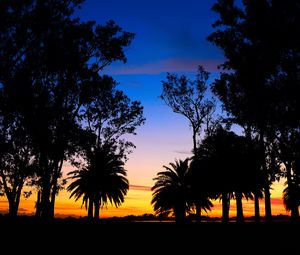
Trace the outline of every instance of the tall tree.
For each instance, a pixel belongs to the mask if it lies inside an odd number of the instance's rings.
[[[93,205],[95,209],[94,217],[98,218],[100,206],[107,204],[107,198],[117,206],[122,202],[127,191],[124,187],[125,179],[119,175],[125,175],[125,171],[123,168],[124,162],[126,161],[131,150],[135,146],[132,142],[128,140],[129,135],[135,135],[137,128],[145,122],[143,114],[143,108],[139,101],[132,101],[121,91],[117,89],[117,83],[109,76],[97,77],[85,92],[89,93],[88,100],[84,102],[82,111],[84,130],[82,130],[83,134],[79,152],[80,159],[84,159],[82,170],[78,172],[74,172],[75,178],[79,178],[77,183],[86,180],[85,176],[92,176],[95,180],[93,192],[90,197],[87,191],[86,197],[89,201],[89,215],[91,215]],[[75,166],[81,166],[76,154],[72,161]],[[121,196],[117,198],[118,189],[121,189]],[[78,173],[80,175],[84,174],[82,178],[76,177]],[[111,175],[115,175],[115,178],[109,179]],[[69,187],[70,191],[76,183]],[[87,203],[84,197],[83,202]],[[111,200],[113,195],[116,197]],[[117,194],[110,193],[110,191]]]
[[[28,136],[22,125],[22,121],[16,116],[8,116],[4,113],[5,109],[1,108],[5,105],[0,105],[2,115],[0,119],[0,182],[4,193],[8,201],[9,207],[9,215],[13,217],[17,216],[21,196],[23,187],[29,183],[30,178],[34,175],[36,169],[35,159],[33,155],[32,145]],[[3,97],[1,101],[3,104]],[[13,120],[9,119],[13,117]]]
[[[167,80],[162,82],[163,87],[163,91],[161,95],[162,100],[175,112],[187,118],[192,131],[193,153],[196,154],[197,150],[197,144],[200,140],[201,131],[209,132],[209,127],[211,126],[208,122],[212,121],[211,117],[215,110],[215,106],[214,101],[207,96],[207,82],[210,74],[201,66],[199,66],[197,75],[195,80],[190,80],[186,75],[179,76],[175,74],[167,74]],[[201,209],[198,205],[196,215],[197,213],[198,220],[200,220]]]
[[[211,8],[219,14],[219,18],[213,25],[216,31],[207,38],[223,50],[227,61],[222,66],[225,71],[221,74],[221,78],[215,82],[215,92],[223,103],[225,108],[234,118],[234,122],[244,127],[250,127],[260,137],[261,151],[261,165],[265,173],[265,202],[266,218],[271,221],[270,186],[274,179],[273,169],[269,169],[267,149],[269,136],[273,137],[279,124],[283,119],[288,120],[296,113],[293,109],[299,109],[297,100],[292,100],[287,104],[286,98],[278,95],[290,95],[295,93],[295,88],[299,82],[299,46],[299,5],[296,0],[284,1],[271,1],[263,0],[243,1],[242,6],[238,7],[233,0],[220,0]],[[281,89],[276,85],[282,76],[289,77],[282,84]],[[287,121],[283,126],[288,127]],[[289,66],[290,72],[285,68]]]
[[[167,76],[167,80],[162,82],[163,86],[163,91],[161,95],[162,100],[176,113],[182,115],[188,119],[190,126],[192,130],[193,146],[193,153],[195,153],[197,146],[197,142],[199,142],[199,137],[203,128],[205,128],[205,119],[213,114],[215,107],[214,102],[208,99],[207,93],[207,81],[209,77],[209,73],[201,66],[199,66],[197,75],[195,80],[190,80],[187,76],[183,75],[179,77],[178,75],[169,73]]]
[[[87,97],[91,95],[87,91],[94,82],[99,85],[99,71],[114,61],[120,60],[126,63],[126,58],[123,51],[124,47],[129,46],[134,34],[125,32],[111,20],[103,26],[97,25],[93,22],[83,22],[74,16],[74,12],[83,1],[79,0],[64,1],[56,0],[47,1],[31,0],[22,2],[10,1],[1,1],[0,6],[1,23],[0,28],[0,55],[1,59],[0,78],[0,83],[8,97],[11,104],[15,104],[15,109],[23,116],[27,131],[35,146],[36,156],[39,167],[40,186],[41,191],[40,212],[42,217],[48,218],[53,216],[54,210],[55,195],[58,190],[58,180],[61,173],[63,162],[73,155],[76,142],[81,125],[82,117],[81,111],[85,102],[92,102]]]

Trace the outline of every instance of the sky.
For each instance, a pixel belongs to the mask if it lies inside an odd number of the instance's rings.
[[[218,74],[217,66],[224,60],[222,51],[211,44],[205,39],[213,31],[211,26],[217,17],[210,9],[215,0],[143,0],[87,0],[76,14],[84,21],[95,20],[98,24],[102,24],[111,19],[113,20],[126,31],[135,33],[135,37],[132,43],[125,51],[128,60],[126,64],[115,63],[103,72],[112,75],[119,83],[119,89],[123,90],[132,100],[140,100],[144,108],[144,114],[146,118],[146,124],[137,130],[137,136],[129,138],[137,147],[129,157],[126,167],[130,184],[130,189],[123,205],[117,209],[109,207],[101,212],[103,217],[114,216],[122,216],[131,214],[138,215],[146,213],[153,213],[151,205],[151,188],[155,175],[162,170],[162,166],[177,159],[184,159],[191,156],[192,140],[192,134],[187,121],[185,118],[172,112],[159,97],[162,91],[161,81],[165,80],[167,72],[183,74],[193,77],[199,64],[203,65],[211,74],[209,84]],[[82,216],[86,215],[85,208],[81,209],[81,203],[68,198],[69,194],[64,190],[57,198],[55,212],[57,216],[62,215]],[[273,214],[286,213],[281,202],[282,185],[277,184],[272,191],[273,197]],[[33,210],[35,196],[21,202],[21,211],[28,214]],[[245,215],[251,215],[254,210],[253,205],[250,201],[244,205]],[[73,168],[66,162],[63,169],[65,175]],[[212,215],[220,216],[220,205],[216,205]],[[0,212],[6,205],[2,198],[0,202]]]

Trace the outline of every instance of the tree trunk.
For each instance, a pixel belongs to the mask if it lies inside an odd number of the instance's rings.
[[[269,183],[266,183],[264,188],[265,198],[265,218],[267,222],[271,222],[272,220],[271,203],[271,197]]]
[[[174,210],[175,216],[175,220],[177,224],[183,224],[185,221],[185,207],[183,206],[177,206]]]
[[[259,191],[255,191],[254,198],[255,214],[255,222],[260,222],[260,215],[259,200]]]
[[[264,130],[262,129],[260,129],[260,143],[262,154],[262,167],[264,174],[265,178],[264,183],[265,204],[265,217],[266,221],[270,222],[272,221],[271,204],[270,192],[269,179],[269,175],[268,170],[266,164],[265,146],[264,139]]]
[[[41,214],[41,218],[46,219],[52,218],[51,217],[51,212],[50,193],[50,188],[51,190],[50,183],[50,176],[47,174],[48,175],[43,178],[42,186],[41,199],[40,207],[41,206],[40,210]]]
[[[51,171],[50,167],[48,163],[47,153],[43,152],[42,151],[40,158],[40,164],[43,172],[41,180],[41,195],[40,212],[41,218],[45,219],[49,219],[51,216],[51,205],[50,201],[51,183]]]
[[[20,176],[19,182],[16,181],[13,188],[11,190],[8,186],[4,175],[3,172],[0,172],[2,179],[2,183],[4,187],[4,191],[8,201],[9,205],[9,213],[8,213],[10,217],[16,217],[18,213],[19,204],[20,200],[20,197],[23,186],[24,181]]]
[[[201,222],[201,207],[198,203],[196,206],[196,222]]]
[[[222,222],[226,223],[229,222],[229,211],[230,203],[229,194],[227,192],[223,192],[222,195]]]
[[[18,214],[18,211],[19,207],[21,194],[23,186],[24,181],[22,181],[21,184],[20,183],[17,189],[15,201],[15,216],[19,215]]]
[[[243,222],[244,220],[243,210],[242,201],[242,193],[240,192],[235,192],[236,198],[236,206],[237,218],[237,222]]]
[[[193,153],[196,158],[197,156],[197,145],[196,134],[197,136],[195,128],[193,128]],[[195,204],[196,208],[196,222],[201,222],[201,206],[197,203]]]
[[[296,222],[298,221],[299,217],[299,212],[297,203],[296,199],[298,198],[294,197],[296,192],[295,189],[296,188],[295,185],[292,180],[291,165],[292,164],[286,164],[287,183],[290,192],[291,206],[291,221]]]
[[[42,192],[38,191],[37,196],[36,207],[36,211],[35,216],[39,218],[41,217],[41,207],[40,209],[41,205],[41,193]]]
[[[8,215],[13,218],[17,216],[15,208],[15,204],[12,198],[8,198],[9,208],[9,213]]]
[[[53,218],[54,218],[55,206],[55,202],[57,190],[57,180],[56,183],[53,184],[51,193],[50,208],[50,215],[51,213],[50,217]]]
[[[55,206],[55,201],[57,193],[58,185],[57,186],[58,179],[60,175],[62,169],[63,161],[64,160],[60,160],[56,168],[52,183],[51,199],[50,204],[51,202],[51,218],[54,218]]]
[[[297,205],[295,203],[291,209],[291,220],[294,222],[298,222],[299,220],[299,209]]]
[[[94,218],[95,220],[99,220],[100,214],[100,206],[99,201],[97,198],[96,201],[94,203]]]
[[[94,202],[93,204],[93,199],[91,198],[89,198],[88,211],[88,219],[93,219],[93,206]]]

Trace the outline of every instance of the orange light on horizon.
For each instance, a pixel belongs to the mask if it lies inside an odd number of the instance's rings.
[[[132,186],[125,198],[125,202],[118,208],[112,207],[110,205],[101,209],[100,214],[100,218],[117,217],[121,217],[131,215],[139,216],[145,214],[155,214],[151,205],[152,192],[149,187],[141,186]],[[69,199],[69,193],[63,190],[56,199],[55,212],[55,217],[83,217],[87,216],[87,212],[84,206],[81,208],[81,201],[74,202],[74,199]],[[35,211],[35,200],[36,196],[34,194],[30,198],[21,200],[19,211],[19,215],[33,215]],[[282,199],[278,197],[271,198],[272,204],[272,215],[288,215],[283,205]],[[222,213],[222,206],[221,202],[217,200],[218,201],[214,201],[214,206],[211,212],[202,213],[203,216],[216,217],[221,217]],[[243,211],[246,218],[254,215],[254,202],[243,200]],[[3,196],[0,200],[0,212],[4,213],[8,213],[8,202]],[[230,217],[236,217],[236,203],[233,199],[230,204]],[[264,209],[264,200],[260,199],[260,210],[261,216],[265,216]]]

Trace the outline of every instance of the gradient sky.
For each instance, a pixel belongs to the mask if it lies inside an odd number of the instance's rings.
[[[214,1],[197,1],[193,0],[181,1],[161,1],[156,0],[146,1],[129,0],[125,1],[119,0],[103,1],[87,0],[78,13],[82,20],[94,20],[101,25],[111,18],[125,30],[137,34],[131,46],[126,50],[127,64],[117,63],[103,71],[112,75],[120,84],[119,88],[123,90],[132,99],[141,101],[145,109],[146,124],[138,130],[138,135],[132,139],[137,147],[127,163],[128,175],[131,184],[149,186],[153,184],[152,180],[156,173],[161,169],[163,164],[167,164],[177,158],[184,158],[190,155],[192,141],[188,123],[184,118],[173,113],[159,98],[162,90],[161,81],[165,79],[167,72],[184,73],[193,76],[199,64],[203,64],[210,72],[217,72],[217,65],[222,62],[223,56],[221,51],[206,41],[206,37],[212,32],[211,25],[216,17],[210,10]]]
[[[153,213],[150,203],[151,199],[151,193],[150,188],[153,184],[153,179],[158,171],[162,171],[162,166],[177,159],[184,159],[191,156],[192,140],[192,135],[187,122],[184,117],[173,113],[159,98],[162,90],[161,81],[165,79],[167,72],[183,73],[190,76],[194,75],[198,65],[201,64],[212,73],[210,83],[218,74],[217,65],[223,62],[223,56],[221,51],[206,41],[206,37],[213,31],[211,25],[218,18],[210,9],[215,0],[187,0],[183,1],[177,0],[148,0],[144,1],[136,0],[108,0],[104,1],[92,0],[87,0],[82,6],[81,10],[77,13],[82,20],[94,20],[99,24],[104,24],[109,18],[113,20],[125,30],[136,34],[131,46],[126,49],[127,64],[117,63],[108,68],[104,72],[112,75],[120,83],[119,87],[133,100],[141,100],[146,118],[146,124],[137,130],[138,135],[134,137],[129,137],[137,147],[129,157],[126,167],[130,184],[130,190],[123,205],[118,209],[108,208],[108,210],[103,210],[102,215],[109,216],[134,214]],[[85,209],[80,209],[81,204],[68,199],[69,194],[64,191],[59,195],[56,205],[56,215],[86,215]],[[281,200],[282,185],[277,185],[273,191],[273,214],[285,213]],[[21,211],[30,212],[33,208],[35,196],[26,201],[22,200],[21,205]],[[252,204],[245,205],[245,215],[251,215],[254,209]],[[65,174],[72,168],[66,163],[63,170]],[[216,205],[215,214],[220,216],[220,207]],[[4,201],[0,202],[0,210],[4,208]]]

